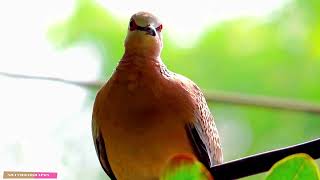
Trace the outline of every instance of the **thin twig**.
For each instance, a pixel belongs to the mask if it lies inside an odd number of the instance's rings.
[[[237,93],[213,92],[206,92],[205,95],[208,102],[215,102],[226,103],[252,106],[270,108],[288,110],[293,111],[297,111],[320,114],[320,104],[310,103],[310,102],[288,99],[271,97],[269,96],[246,95]]]
[[[305,153],[309,155],[314,159],[320,158],[320,138],[311,141],[281,149],[271,151],[247,157],[232,161],[219,165],[213,167],[209,170],[213,175],[215,180],[227,180],[240,178],[260,173],[267,171],[278,161],[290,155],[298,153]]]
[[[102,82],[94,81],[87,81],[89,82],[81,81],[76,81],[68,80],[60,78],[51,77],[39,76],[26,75],[9,73],[5,72],[0,72],[0,75],[12,78],[18,78],[25,79],[38,80],[53,81],[58,82],[75,85],[78,86],[88,88],[100,88],[103,84]]]
[[[205,96],[208,102],[224,103],[240,105],[244,105],[260,107],[269,108],[280,109],[294,111],[314,113],[320,114],[320,105],[307,102],[287,99],[270,97],[264,96],[257,96],[247,95],[236,93],[229,93],[214,91],[205,91]],[[0,72],[0,75],[13,78],[18,78],[40,80],[44,80],[60,82],[79,86],[87,88],[92,88],[99,89],[103,84],[103,82],[95,81],[87,81],[89,82],[67,80],[59,78],[49,77],[35,76],[16,74],[4,72]]]

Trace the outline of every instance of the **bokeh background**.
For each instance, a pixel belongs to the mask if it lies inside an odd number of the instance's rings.
[[[164,26],[164,46],[162,57],[169,69],[188,77],[198,84],[204,90],[236,93],[248,95],[259,95],[297,100],[320,104],[320,0],[262,0],[258,1],[248,0],[239,1],[205,0],[189,1],[136,1],[122,0],[114,1],[98,0],[57,0],[53,1],[33,0],[26,1],[10,0],[1,2],[0,11],[0,71],[14,74],[44,77],[51,77],[80,82],[106,81],[111,74],[123,52],[123,44],[130,16],[137,11],[146,10],[154,13],[162,19]],[[8,170],[27,171],[58,171],[58,179],[68,180],[77,179],[107,179],[96,157],[91,135],[91,115],[93,102],[97,89],[92,87],[54,81],[7,77],[0,74],[0,171]],[[307,113],[219,103],[209,101],[209,105],[215,117],[222,141],[226,161],[310,140],[320,136],[320,115]],[[250,177],[245,179],[262,179],[264,174]]]

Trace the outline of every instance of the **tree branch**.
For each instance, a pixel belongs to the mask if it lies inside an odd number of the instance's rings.
[[[288,147],[259,154],[247,157],[232,161],[219,165],[213,167],[209,170],[213,175],[215,180],[227,180],[240,178],[260,173],[267,171],[278,161],[290,155],[298,153],[305,153],[310,155],[314,159],[320,158],[320,138],[308,142]]]
[[[304,101],[294,100],[290,99],[278,98],[268,96],[260,96],[246,95],[237,93],[211,92],[206,92],[205,95],[208,102],[212,101],[215,102],[234,104],[260,107],[278,109],[294,111],[299,111],[304,112],[315,113],[320,114],[320,105],[318,104],[308,102]]]
[[[229,93],[214,91],[205,91],[204,93],[207,101],[209,102],[226,103],[231,104],[252,106],[268,108],[296,111],[314,113],[320,114],[320,105],[307,102],[287,99],[270,97],[262,96],[253,96],[245,95],[237,93]],[[41,80],[54,81],[78,86],[88,88],[93,88],[97,89],[101,87],[104,82],[94,81],[87,82],[81,81],[76,81],[61,79],[62,78],[47,77],[33,76],[0,72],[0,75],[13,78],[32,79],[37,80]]]
[[[62,83],[75,85],[78,86],[88,88],[93,88],[97,89],[100,88],[103,84],[103,82],[91,81],[86,82],[84,81],[76,81],[68,80],[60,78],[51,77],[39,76],[34,76],[28,75],[16,74],[4,72],[0,72],[0,75],[12,78],[18,78],[25,79],[38,80],[53,81]]]

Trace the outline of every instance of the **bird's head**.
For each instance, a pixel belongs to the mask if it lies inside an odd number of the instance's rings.
[[[138,12],[131,17],[128,27],[128,31],[127,36],[125,41],[125,45],[126,53],[147,56],[154,56],[158,57],[160,55],[162,47],[162,37],[161,33],[162,29],[162,24],[157,17],[150,13],[146,12]]]

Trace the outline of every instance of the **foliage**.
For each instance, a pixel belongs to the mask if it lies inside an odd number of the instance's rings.
[[[177,154],[171,158],[165,167],[161,175],[160,180],[213,180],[213,179],[210,174],[207,170],[205,166],[194,157],[188,154]]]
[[[296,154],[287,157],[281,160],[274,165],[268,173],[266,179],[267,180],[319,180],[320,178],[320,173],[318,168],[315,162],[309,155],[305,154]]]

